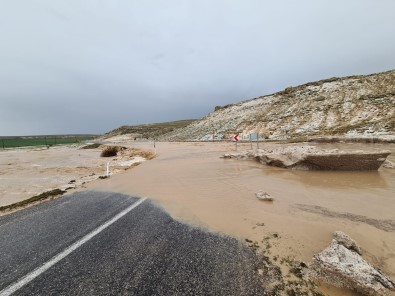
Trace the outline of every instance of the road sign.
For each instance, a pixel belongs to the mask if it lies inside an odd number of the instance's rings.
[[[236,134],[233,138],[236,142],[239,141],[238,137],[239,135],[240,134]]]
[[[257,148],[259,148],[259,134],[257,133],[252,133],[250,134],[249,135],[249,136],[251,144],[251,150],[252,148],[252,143],[254,140],[257,144]]]
[[[250,133],[249,135],[250,141],[258,141],[259,139],[259,134],[257,133]]]

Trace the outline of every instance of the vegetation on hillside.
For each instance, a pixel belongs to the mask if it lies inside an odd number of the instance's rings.
[[[181,120],[177,121],[160,123],[146,124],[131,126],[125,125],[111,131],[107,133],[102,137],[108,138],[120,135],[131,134],[136,140],[141,139],[153,139],[165,134],[173,131],[180,128],[183,128],[196,121],[197,120],[191,119],[193,120]]]

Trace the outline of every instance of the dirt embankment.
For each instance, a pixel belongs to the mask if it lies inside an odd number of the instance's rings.
[[[273,149],[258,149],[235,153],[226,154],[222,156],[223,158],[244,159],[255,160],[263,164],[284,168],[300,170],[312,170],[335,171],[367,171],[378,170],[383,163],[388,162],[386,159],[392,152],[384,150],[378,151],[364,151],[360,150],[350,151],[342,151],[338,149],[319,149],[315,146],[307,145],[302,146],[289,146],[277,147]]]

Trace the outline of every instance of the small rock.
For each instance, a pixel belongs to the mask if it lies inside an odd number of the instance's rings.
[[[249,159],[248,153],[246,152],[241,152],[239,153],[228,153],[221,156],[220,158],[227,159],[245,160]]]
[[[70,180],[68,184],[72,184],[76,182],[76,180],[72,179],[74,180]]]
[[[384,161],[383,166],[383,167],[393,169],[395,169],[395,163],[394,163],[387,159],[387,160]]]
[[[262,191],[260,191],[256,193],[256,197],[260,200],[267,201],[273,201],[274,199],[271,195],[266,192]]]
[[[321,96],[313,98],[313,100],[318,101],[324,101],[325,99],[325,97],[324,96]]]

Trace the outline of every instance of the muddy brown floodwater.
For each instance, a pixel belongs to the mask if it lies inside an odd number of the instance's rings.
[[[395,276],[395,169],[381,168],[377,171],[365,172],[344,172],[298,171],[266,166],[253,161],[244,161],[220,158],[223,154],[235,151],[235,143],[159,143],[155,144],[157,157],[136,167],[112,176],[108,179],[91,181],[104,172],[106,160],[99,158],[100,150],[87,151],[72,147],[60,147],[48,149],[7,150],[0,153],[0,205],[15,202],[55,186],[69,186],[69,180],[74,179],[80,183],[77,190],[104,190],[148,197],[162,206],[175,218],[209,230],[223,233],[255,242],[269,254],[271,260],[289,258],[309,263],[314,255],[324,249],[330,243],[334,231],[340,230],[348,234],[360,244],[364,252],[363,257],[382,270],[394,280]],[[391,150],[390,160],[395,163],[395,144],[320,144],[315,146],[333,149],[374,151],[381,150]],[[357,295],[349,291],[323,285],[319,289],[327,295]],[[119,141],[115,144],[146,149],[154,149],[152,142]],[[262,189],[274,197],[274,202],[259,201],[254,194]],[[250,149],[250,144],[238,144],[238,151]],[[264,144],[266,148],[281,144]]]
[[[137,168],[112,177],[108,180],[91,182],[87,185],[89,189],[116,191],[148,197],[155,200],[176,218],[215,231],[258,242],[262,246],[266,237],[274,235],[277,239],[271,242],[271,256],[281,258],[289,257],[306,262],[311,261],[313,255],[324,249],[330,243],[334,231],[341,230],[348,234],[362,246],[365,259],[379,267],[393,279],[395,279],[395,170],[382,168],[378,171],[366,172],[344,172],[296,171],[262,165],[253,161],[244,161],[221,159],[221,155],[235,150],[235,145],[231,143],[157,143],[156,148],[158,156],[153,160],[144,163]],[[384,149],[391,151],[390,160],[395,162],[395,144],[352,144],[332,145],[316,145],[327,148],[356,149],[373,151]],[[319,289],[328,295],[357,295],[350,292],[324,285]],[[274,197],[274,202],[265,202],[257,199],[254,194],[261,189]],[[250,149],[250,144],[238,144],[238,151]],[[152,147],[152,143],[133,144],[143,148]]]

